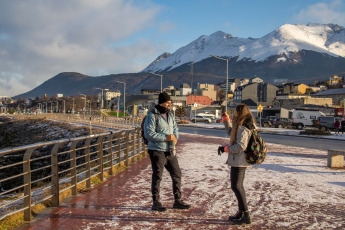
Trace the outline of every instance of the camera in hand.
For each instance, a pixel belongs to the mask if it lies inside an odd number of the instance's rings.
[[[224,153],[224,146],[219,146],[218,151],[218,155],[222,155],[220,154]]]

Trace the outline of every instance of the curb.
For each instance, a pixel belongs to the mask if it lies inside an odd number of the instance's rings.
[[[264,131],[259,128],[260,129],[258,129],[260,133],[267,134],[275,135],[288,136],[302,137],[311,138],[323,139],[328,140],[332,140],[345,141],[345,139],[337,139],[326,137],[319,136],[301,135],[294,135],[282,133],[270,131]],[[177,126],[182,126],[198,128],[213,129],[217,129],[221,130],[225,128],[223,126],[222,128],[214,127],[206,128],[201,126],[197,126],[185,124],[180,124]]]

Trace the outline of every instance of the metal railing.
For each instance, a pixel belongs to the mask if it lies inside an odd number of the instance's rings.
[[[34,144],[0,151],[0,195],[1,199],[0,204],[0,220],[19,212],[24,212],[24,221],[31,221],[31,210],[34,205],[50,200],[53,207],[58,206],[60,201],[60,194],[65,191],[69,190],[74,197],[77,193],[77,185],[85,182],[87,188],[91,188],[91,178],[97,176],[103,182],[105,172],[112,176],[116,166],[122,163],[126,166],[147,155],[146,147],[143,143],[140,133],[140,128],[123,130],[69,139]]]
[[[79,123],[84,124],[91,126],[97,126],[112,129],[120,129],[137,127],[141,125],[142,118],[134,117],[122,117],[108,116],[92,115],[74,114],[52,113],[45,113],[43,114],[33,114],[31,115],[17,114],[13,116],[18,120],[30,119],[41,118],[47,118],[62,121]]]

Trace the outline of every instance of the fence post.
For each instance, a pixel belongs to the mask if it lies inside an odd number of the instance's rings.
[[[125,134],[125,147],[126,145],[125,154],[125,166],[128,167],[129,165],[129,136],[131,132],[132,131],[126,131]]]
[[[71,163],[70,161],[71,167],[71,182],[73,186],[71,189],[72,189],[72,196],[76,196],[77,194],[77,174],[76,165],[77,167],[76,158],[76,147],[79,142],[80,141],[75,141],[71,144],[70,148],[71,152],[70,155]]]
[[[121,162],[121,139],[124,135],[125,134],[124,132],[120,132],[117,136],[117,142],[116,140],[117,146],[117,163],[120,164]]]
[[[103,165],[104,161],[103,154],[103,142],[105,138],[104,136],[100,136],[97,141],[97,156],[99,163],[99,171],[98,176],[101,181],[105,180],[104,179],[104,169]]]
[[[113,175],[113,142],[114,136],[117,134],[112,134],[108,135],[108,146],[109,156],[110,166],[109,175]]]
[[[54,194],[54,196],[52,198],[52,206],[55,207],[59,206],[59,185],[58,162],[58,158],[57,153],[59,148],[61,144],[60,143],[56,143],[58,144],[55,144],[51,152],[51,163],[52,181],[52,194]]]
[[[87,178],[86,182],[86,186],[88,189],[91,188],[91,171],[90,154],[90,144],[93,138],[91,138],[93,137],[89,138],[85,141],[85,145],[83,146],[87,147],[85,149],[85,157],[86,165],[85,163],[86,169],[86,178]]]
[[[26,209],[24,211],[24,221],[26,222],[31,220],[31,172],[30,161],[31,155],[35,148],[27,149],[23,157],[23,162],[24,160],[23,167],[23,174],[24,172],[26,173],[24,176],[24,186],[25,184],[24,191],[24,207],[26,207]]]

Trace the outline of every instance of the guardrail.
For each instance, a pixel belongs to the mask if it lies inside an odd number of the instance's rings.
[[[48,200],[50,200],[53,207],[58,206],[60,201],[60,194],[65,191],[70,190],[74,197],[77,193],[77,186],[85,181],[87,189],[91,187],[91,178],[98,176],[102,182],[106,172],[113,176],[115,167],[122,163],[126,166],[142,157],[147,155],[146,147],[143,143],[140,133],[140,127],[128,130],[123,130],[112,133],[110,132],[82,137],[39,143],[10,149],[0,150],[0,156],[2,161],[0,165],[0,197],[2,198],[0,202],[0,220],[16,213],[24,211],[24,221],[31,221],[31,210],[33,206]],[[7,200],[3,198],[7,196]]]
[[[92,115],[74,114],[52,113],[45,113],[41,114],[33,114],[31,115],[17,114],[13,116],[18,120],[30,119],[39,118],[47,118],[62,121],[80,123],[85,124],[91,126],[93,125],[106,128],[115,129],[133,128],[141,125],[142,118],[133,117],[124,117],[106,116]]]

